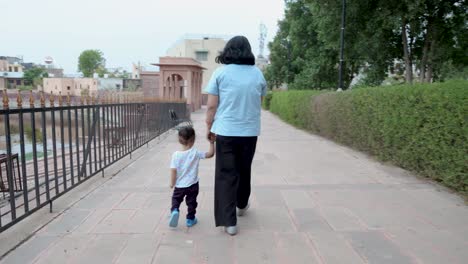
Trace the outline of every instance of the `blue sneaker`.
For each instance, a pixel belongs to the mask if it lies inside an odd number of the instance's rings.
[[[171,213],[170,219],[169,222],[169,226],[174,228],[177,227],[178,223],[179,215],[179,211],[177,210],[173,210]]]
[[[187,227],[191,227],[197,224],[198,220],[197,222],[197,218],[193,218],[195,219],[186,219],[186,223]]]

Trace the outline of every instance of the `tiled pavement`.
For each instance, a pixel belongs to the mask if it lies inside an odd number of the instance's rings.
[[[376,162],[364,155],[321,138],[296,129],[282,122],[269,113],[264,111],[262,121],[263,131],[258,143],[257,153],[254,162],[252,205],[246,216],[239,219],[240,234],[231,238],[213,225],[213,177],[214,159],[202,161],[200,168],[201,184],[198,214],[199,223],[190,229],[186,228],[182,216],[177,229],[170,229],[167,224],[170,199],[168,164],[172,152],[179,148],[174,133],[156,146],[147,149],[145,154],[112,178],[96,178],[93,189],[77,189],[75,195],[64,199],[74,200],[54,215],[54,219],[2,259],[2,263],[253,263],[468,263],[468,208],[461,199],[440,187],[416,178],[403,170]],[[208,146],[204,138],[204,112],[200,111],[192,115],[198,134],[197,148],[204,149]],[[23,225],[19,224],[7,231],[18,232]],[[0,236],[0,243],[9,243],[5,237]]]

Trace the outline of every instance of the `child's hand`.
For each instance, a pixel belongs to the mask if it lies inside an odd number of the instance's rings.
[[[174,187],[175,186],[171,184],[169,185],[170,189],[173,189]]]

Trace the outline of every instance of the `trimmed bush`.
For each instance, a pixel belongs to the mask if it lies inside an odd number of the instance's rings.
[[[18,86],[17,89],[21,91],[29,91],[34,89],[34,87],[29,85],[28,86],[24,85],[20,85],[22,86]]]
[[[452,81],[443,83],[364,88],[342,92],[331,92],[325,93],[294,91],[273,94],[270,110],[289,123],[365,152],[372,154],[385,161],[390,161],[402,167],[438,181],[468,195],[468,81]]]
[[[302,128],[306,128],[309,120],[310,112],[310,101],[312,97],[321,93],[322,92],[310,90],[291,90],[293,91],[274,92],[270,104],[270,111],[277,114],[284,120],[298,127]]]

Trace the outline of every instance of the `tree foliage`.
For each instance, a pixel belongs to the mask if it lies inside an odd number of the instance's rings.
[[[347,87],[358,74],[364,76],[360,82],[365,85],[379,85],[395,67],[403,68],[405,82],[431,82],[465,74],[468,64],[468,28],[466,0],[360,0],[356,1],[347,1],[344,55],[345,59],[344,70],[344,80]],[[277,87],[279,83],[287,83],[291,89],[323,89],[337,87],[342,5],[342,0],[288,0],[286,4],[284,20],[279,21],[278,33],[269,45],[271,65],[265,70],[270,87]]]
[[[84,77],[92,77],[94,73],[98,73],[100,76],[105,74],[105,59],[102,52],[99,50],[84,50],[80,55],[78,61],[78,70],[83,73]]]
[[[42,79],[45,77],[48,77],[48,73],[46,72],[44,68],[38,67],[34,67],[30,69],[25,71],[23,77],[27,85],[37,85],[42,83]]]

